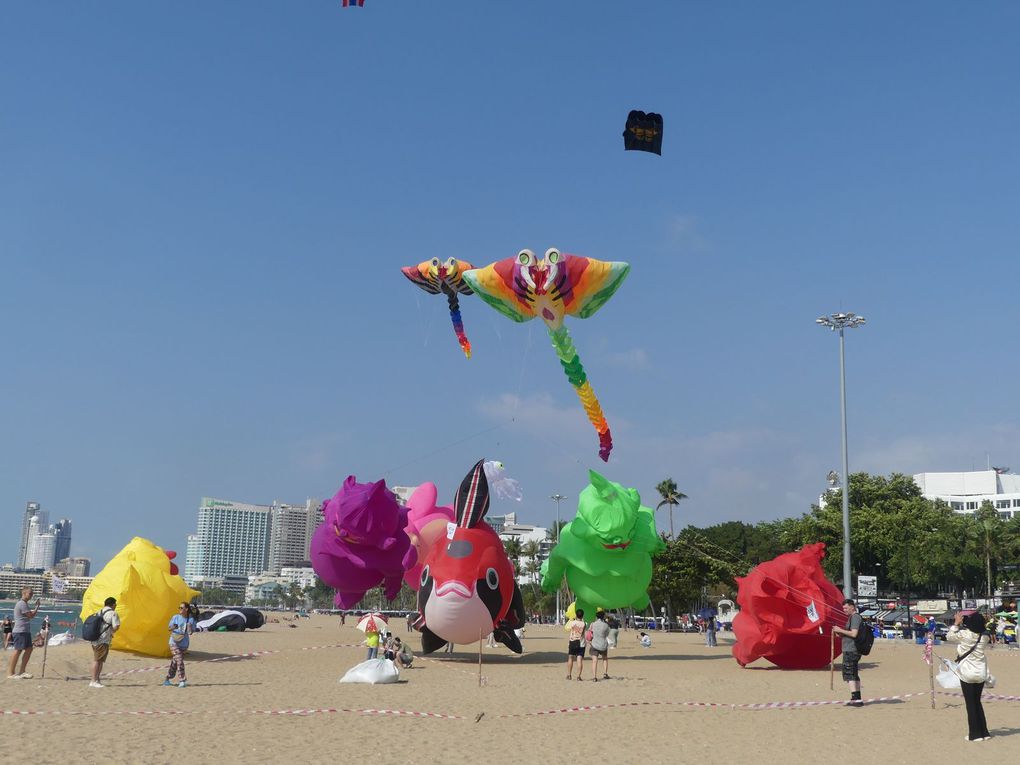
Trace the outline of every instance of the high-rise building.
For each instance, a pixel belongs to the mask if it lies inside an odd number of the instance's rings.
[[[70,557],[71,536],[72,528],[71,520],[66,518],[61,520],[52,527],[55,533],[56,539],[55,560],[59,561],[64,559]]]
[[[271,507],[271,521],[269,545],[268,572],[277,576],[283,567],[295,566],[310,561],[310,541],[315,530],[322,521],[322,505],[318,500],[308,499],[304,506],[292,505],[274,502]]]
[[[272,507],[203,497],[198,513],[197,534],[189,536],[185,562],[185,581],[191,584],[195,581],[224,576],[246,576],[263,572],[267,567]]]
[[[21,569],[25,568],[26,558],[28,553],[28,549],[30,526],[32,519],[44,513],[40,508],[40,503],[30,500],[27,504],[23,519],[19,549],[18,560],[16,568]]]
[[[31,518],[29,525],[28,546],[23,568],[27,570],[49,570],[55,562],[55,556],[57,540],[55,532],[49,527],[43,526],[40,522],[40,515]]]

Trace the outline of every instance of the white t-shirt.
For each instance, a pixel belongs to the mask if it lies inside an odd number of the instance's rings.
[[[101,613],[101,617],[104,623],[100,638],[92,643],[92,645],[110,644],[112,641],[113,634],[120,626],[120,620],[114,609],[105,606]]]

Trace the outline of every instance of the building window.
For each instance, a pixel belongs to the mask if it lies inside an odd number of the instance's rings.
[[[996,508],[1001,509],[1008,509],[1011,505],[1011,500],[997,500],[996,503]]]
[[[976,511],[978,508],[978,503],[976,502],[967,502],[966,505],[966,509],[969,510]]]
[[[963,502],[951,502],[950,505],[954,511],[963,511],[964,507]]]
[[[1001,511],[997,513],[1001,518],[1006,519],[1010,519],[1012,515],[1012,513],[1008,511]]]
[[[1020,499],[1014,499],[1013,502],[1013,507],[1020,507]]]

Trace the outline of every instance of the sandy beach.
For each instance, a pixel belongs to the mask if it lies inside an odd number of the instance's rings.
[[[962,697],[938,694],[931,710],[927,669],[919,646],[879,641],[861,666],[865,699],[884,698],[857,710],[837,704],[761,709],[731,706],[780,702],[841,702],[849,697],[837,671],[834,691],[829,690],[829,671],[788,672],[761,661],[742,670],[729,654],[730,633],[721,633],[719,648],[708,649],[697,634],[656,635],[651,649],[640,649],[632,632],[621,632],[621,647],[611,654],[610,681],[590,682],[590,664],[584,682],[565,680],[563,632],[555,627],[528,627],[523,657],[500,648],[484,651],[480,688],[477,645],[429,658],[418,657],[396,686],[338,685],[342,672],[362,660],[361,633],[320,615],[297,622],[268,624],[256,632],[197,634],[188,661],[189,688],[162,687],[164,661],[115,652],[108,662],[107,689],[90,689],[82,679],[91,664],[88,644],[51,648],[43,680],[41,651],[36,651],[29,668],[35,679],[0,682],[4,751],[9,757],[31,758],[42,740],[51,759],[85,762],[177,763],[193,748],[205,759],[266,764],[287,757],[322,764],[360,752],[373,752],[372,763],[470,763],[526,757],[554,763],[599,757],[599,747],[612,746],[614,762],[690,762],[717,755],[805,763],[869,746],[938,753],[939,759],[980,751],[991,756],[1020,753],[1017,701],[988,701],[985,705],[993,740],[979,744],[965,743],[966,723]],[[1020,651],[992,649],[989,664],[1000,682],[994,693],[1015,695],[1020,689]],[[954,647],[942,645],[936,651],[950,657]],[[394,625],[396,634],[405,635],[403,621]]]

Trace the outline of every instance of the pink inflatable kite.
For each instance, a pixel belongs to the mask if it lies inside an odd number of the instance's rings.
[[[403,579],[408,586],[415,591],[419,590],[422,567],[430,551],[437,540],[442,540],[447,532],[447,524],[455,521],[453,509],[448,506],[436,506],[437,488],[433,483],[427,482],[420,485],[409,498],[406,532],[413,548],[417,550],[417,562],[406,570]]]
[[[407,509],[400,506],[394,494],[387,489],[384,480],[359,485],[353,475],[347,477],[337,494],[324,505],[324,521],[315,532],[311,544],[311,557],[314,570],[323,581],[336,590],[335,603],[342,608],[350,608],[363,598],[368,589],[383,583],[385,597],[391,601],[398,594],[404,570],[416,563],[417,555],[404,528],[407,524]]]
[[[843,595],[825,576],[820,562],[825,554],[825,543],[815,543],[804,547],[796,552],[783,554],[752,569],[745,578],[737,577],[739,613],[732,622],[737,641],[731,651],[741,667],[763,657],[784,669],[819,669],[828,665],[830,660],[830,634],[832,626],[842,626],[847,619],[842,610]],[[841,641],[836,639],[835,656],[841,654]]]

